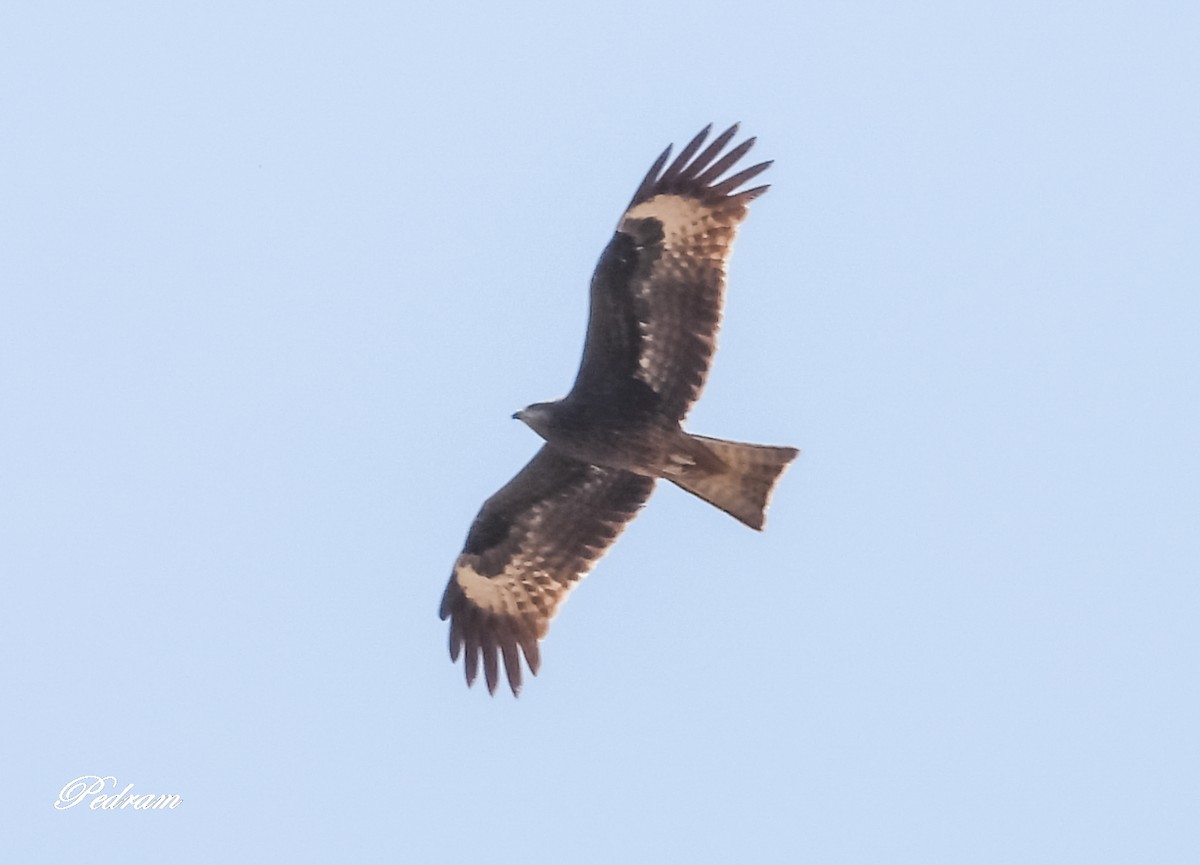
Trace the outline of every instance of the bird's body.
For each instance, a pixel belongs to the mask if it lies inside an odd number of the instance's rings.
[[[798,453],[794,448],[745,444],[689,434],[681,425],[703,386],[714,349],[725,284],[725,267],[736,230],[746,213],[746,205],[768,187],[735,191],[770,165],[766,162],[720,179],[751,147],[753,138],[720,155],[737,131],[735,125],[698,153],[709,129],[696,136],[664,172],[669,147],[644,178],[595,270],[591,287],[591,308],[583,358],[572,390],[561,400],[534,404],[515,414],[547,442],[522,471],[485,503],[472,526],[443,598],[440,615],[451,620],[450,645],[452,659],[465,649],[465,677],[472,683],[481,657],[489,690],[496,689],[501,658],[514,694],[522,684],[518,648],[535,674],[540,662],[539,642],[566,593],[594,564],[647,499],[657,478],[667,479],[756,529],[762,528],[767,500],[781,472]]]
[[[660,477],[671,462],[672,453],[679,448],[679,440],[683,438],[679,425],[650,412],[631,414],[606,412],[603,407],[572,400],[561,400],[556,402],[535,404],[515,415],[559,452],[588,464],[627,471],[649,477]]]

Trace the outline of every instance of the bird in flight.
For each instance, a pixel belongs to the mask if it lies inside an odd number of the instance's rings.
[[[539,643],[568,591],[590,570],[649,497],[658,478],[672,482],[755,529],[762,529],[766,505],[777,479],[799,452],[794,448],[748,444],[689,434],[681,425],[703,386],[715,348],[732,241],[750,202],[768,190],[766,185],[740,189],[772,164],[765,161],[723,178],[755,144],[752,137],[722,154],[739,129],[735,124],[704,147],[711,125],[696,135],[668,165],[670,146],[659,156],[637,189],[600,258],[591,281],[589,319],[581,364],[570,392],[561,400],[533,404],[514,414],[545,440],[543,447],[517,475],[485,502],[471,527],[441,601],[440,618],[450,620],[449,644],[452,661],[463,655],[468,686],[476,680],[481,660],[488,691],[497,689],[501,659],[514,696],[522,686],[521,654],[533,675],[540,669]]]

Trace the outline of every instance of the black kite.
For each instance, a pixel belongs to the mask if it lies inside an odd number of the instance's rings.
[[[481,655],[488,691],[495,693],[501,656],[512,692],[519,693],[522,675],[518,649],[535,675],[540,665],[539,643],[564,596],[591,568],[649,497],[657,478],[665,478],[758,530],[763,526],[765,507],[776,480],[798,451],[794,448],[753,445],[692,435],[682,430],[682,421],[701,392],[715,347],[731,245],[750,201],[767,191],[767,185],[736,191],[771,165],[765,161],[720,180],[751,148],[753,137],[721,155],[738,130],[735,124],[700,152],[711,126],[699,133],[666,168],[670,147],[655,162],[639,186],[598,263],[591,282],[590,315],[581,365],[571,391],[560,401],[534,404],[514,415],[546,440],[540,452],[506,485],[486,501],[471,528],[441,602],[440,617],[450,619],[450,654],[455,661],[465,648],[465,675],[469,685],[476,679]]]

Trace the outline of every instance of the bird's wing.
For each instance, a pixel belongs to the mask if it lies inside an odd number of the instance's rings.
[[[699,133],[663,171],[671,151],[668,146],[644,178],[599,261],[592,280],[590,315],[584,353],[571,396],[647,408],[681,421],[700,393],[708,372],[720,320],[727,267],[736,230],[746,215],[748,202],[767,191],[767,185],[736,191],[771,165],[765,161],[721,179],[749,150],[756,139],[750,138],[721,155],[738,130],[736,124],[701,150],[711,126]]]
[[[512,480],[486,501],[470,529],[464,549],[457,559],[441,603],[440,618],[450,620],[450,654],[454,661],[465,648],[465,677],[470,685],[477,675],[480,654],[489,691],[494,692],[498,679],[498,653],[502,657],[514,695],[521,687],[520,648],[531,671],[536,675],[540,662],[538,645],[558,607],[575,583],[591,569],[650,495],[654,480],[625,472],[586,465],[544,447]]]

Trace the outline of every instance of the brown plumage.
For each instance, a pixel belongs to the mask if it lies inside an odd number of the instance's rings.
[[[573,388],[563,400],[532,405],[515,414],[547,441],[531,462],[485,503],[473,524],[442,599],[440,618],[450,620],[450,653],[455,661],[462,653],[468,685],[476,678],[481,660],[489,692],[497,688],[501,659],[514,695],[521,687],[520,653],[535,675],[540,665],[539,643],[564,596],[591,568],[648,498],[656,479],[664,477],[755,529],[761,529],[770,493],[784,468],[798,453],[794,448],[744,444],[688,434],[680,425],[703,387],[715,348],[731,245],[750,201],[767,191],[767,185],[736,191],[770,166],[766,161],[721,179],[753,146],[753,137],[720,155],[737,133],[736,124],[702,149],[711,127],[698,134],[668,166],[670,147],[656,161],[639,186],[598,263],[591,284],[591,307],[583,356]]]

